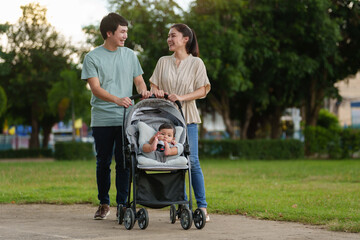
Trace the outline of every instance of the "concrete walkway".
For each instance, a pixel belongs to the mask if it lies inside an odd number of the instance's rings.
[[[137,222],[132,230],[126,230],[124,225],[118,225],[115,216],[116,209],[112,207],[110,216],[105,220],[92,220],[96,207],[89,205],[49,205],[31,204],[27,205],[5,204],[0,204],[0,239],[9,240],[17,240],[21,239],[26,240],[61,240],[65,239],[76,240],[90,240],[153,239],[159,240],[180,239],[194,239],[198,240],[205,239],[209,240],[254,239],[294,239],[334,240],[343,239],[360,240],[360,234],[336,232],[328,231],[317,226],[313,226],[294,223],[258,220],[243,216],[232,216],[211,214],[211,222],[207,223],[203,230],[199,230],[193,225],[191,229],[184,231],[179,222],[171,224],[169,218],[169,211],[148,209],[149,215],[149,225],[147,229],[142,230],[138,227]]]

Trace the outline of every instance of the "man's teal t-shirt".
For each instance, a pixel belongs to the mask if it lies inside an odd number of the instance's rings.
[[[120,47],[115,51],[111,51],[101,46],[99,46],[86,55],[83,64],[81,79],[86,80],[93,77],[97,77],[100,82],[100,86],[105,90],[111,94],[121,98],[126,97],[131,97],[133,89],[134,77],[141,75],[143,71],[136,55],[133,50],[125,47]],[[123,114],[124,108],[117,105],[117,104],[105,101],[98,98],[92,94],[91,100],[90,102],[92,107],[91,112],[91,127],[106,126],[121,126],[123,122]]]

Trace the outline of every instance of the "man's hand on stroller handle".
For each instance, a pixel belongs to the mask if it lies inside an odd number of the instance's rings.
[[[122,98],[116,98],[114,102],[119,106],[123,106],[123,107],[127,108],[132,105],[132,101],[129,97],[126,97]]]

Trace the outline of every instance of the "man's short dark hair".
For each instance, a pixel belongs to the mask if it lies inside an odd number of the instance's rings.
[[[160,125],[159,130],[159,131],[163,129],[172,129],[173,131],[173,136],[175,136],[176,132],[175,126],[173,124],[169,123],[164,123]]]
[[[100,24],[100,31],[103,38],[105,41],[107,38],[107,32],[111,31],[113,33],[116,31],[119,25],[124,26],[128,26],[128,24],[127,20],[118,14],[116,13],[110,13],[104,17],[103,18]]]

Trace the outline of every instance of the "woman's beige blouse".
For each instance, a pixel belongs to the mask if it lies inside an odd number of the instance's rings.
[[[184,95],[193,92],[201,87],[205,86],[206,94],[210,91],[211,86],[207,75],[205,66],[203,62],[200,58],[192,56],[191,54],[185,59],[181,61],[178,67],[176,65],[176,61],[174,54],[170,56],[165,56],[160,58],[150,79],[150,82],[155,85],[160,89],[170,94]],[[190,101],[181,102],[184,115],[187,124],[194,123],[201,123],[200,116],[194,99]]]

